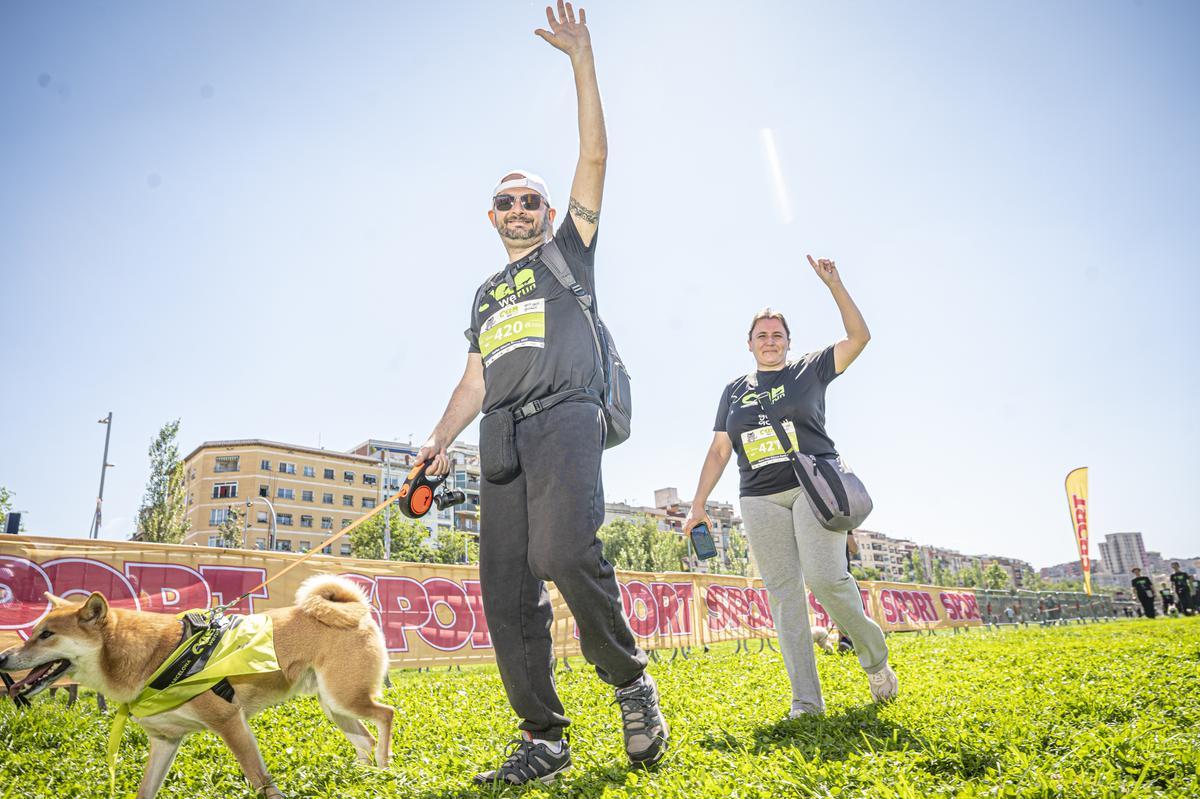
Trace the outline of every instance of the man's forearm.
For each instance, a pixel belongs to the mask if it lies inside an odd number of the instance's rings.
[[[593,53],[589,45],[572,59],[577,95],[580,154],[580,159],[601,163],[607,159],[607,141],[602,106],[596,74]]]
[[[484,396],[484,387],[470,383],[460,382],[454,391],[442,417],[435,427],[433,437],[440,445],[447,446],[453,442],[466,426],[480,413]]]

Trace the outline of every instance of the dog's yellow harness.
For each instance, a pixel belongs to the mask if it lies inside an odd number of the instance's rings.
[[[110,797],[115,793],[115,768],[118,749],[128,715],[143,718],[172,710],[208,690],[213,690],[228,701],[232,701],[232,690],[226,680],[231,677],[274,672],[280,669],[275,651],[271,618],[265,615],[235,616],[224,617],[212,613],[192,611],[178,615],[184,625],[184,640],[149,679],[145,687],[133,701],[121,705],[114,718],[107,749],[110,778]]]

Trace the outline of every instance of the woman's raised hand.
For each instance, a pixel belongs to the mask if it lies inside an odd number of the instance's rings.
[[[815,259],[809,254],[807,258],[814,271],[824,284],[831,287],[841,282],[835,261],[828,259]]]

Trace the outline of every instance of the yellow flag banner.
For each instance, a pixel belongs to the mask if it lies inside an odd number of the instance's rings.
[[[1088,595],[1092,595],[1088,530],[1088,467],[1083,467],[1072,470],[1068,475],[1065,482],[1068,504],[1080,558],[1085,591]]]
[[[260,587],[231,608],[230,613],[248,614],[291,604],[302,580],[319,573],[341,574],[362,587],[384,636],[393,668],[410,668],[494,662],[494,650],[483,609],[477,566],[406,563],[316,555],[283,574],[301,555],[264,551],[65,538],[0,535],[0,650],[21,643],[51,608],[45,592],[79,600],[97,590],[118,608],[167,613],[219,605]],[[644,573],[620,571],[617,575],[623,610],[642,648],[667,649],[776,636],[770,600],[761,580],[741,576],[688,573]],[[915,630],[982,625],[974,591],[918,585],[861,582],[864,609],[886,630]],[[547,584],[554,615],[552,633],[557,657],[580,656],[579,632],[567,606],[552,584]],[[811,623],[828,627],[833,622],[812,594],[808,597]],[[262,587],[275,573],[281,576]]]

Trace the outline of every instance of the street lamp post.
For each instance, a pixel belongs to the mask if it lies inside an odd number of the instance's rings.
[[[112,412],[110,411],[106,418],[98,420],[98,423],[106,425],[106,434],[98,496],[91,526],[88,537],[97,540],[102,522],[102,504],[105,479],[107,468],[113,467],[107,461],[111,432]]]
[[[249,514],[249,510],[255,499],[263,501],[268,507],[270,515],[270,520],[268,542],[268,550],[274,551],[275,547],[276,533],[276,514],[273,505],[268,498],[259,496],[247,499],[245,503],[248,509],[247,513]]]

